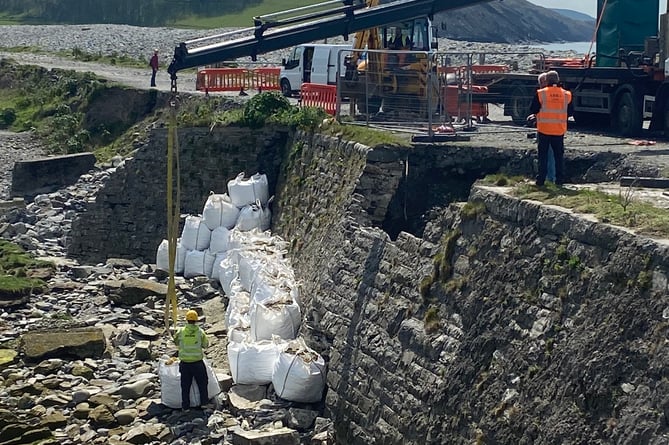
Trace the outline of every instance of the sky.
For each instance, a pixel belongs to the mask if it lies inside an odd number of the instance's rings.
[[[595,18],[597,11],[597,0],[529,0],[531,3],[548,8],[569,9],[581,12],[589,15]],[[660,14],[666,11],[667,0],[660,0]]]

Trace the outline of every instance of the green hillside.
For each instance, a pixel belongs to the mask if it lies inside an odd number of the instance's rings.
[[[317,0],[266,0],[257,5],[248,7],[241,11],[233,13],[221,15],[205,17],[192,15],[175,20],[170,26],[190,28],[207,28],[230,27],[248,27],[253,26],[253,17],[306,6],[321,3]]]
[[[317,0],[159,0],[53,0],[49,1],[39,0],[0,0],[0,24],[83,24],[98,23],[125,24],[141,26],[165,26],[203,28],[232,27],[245,27],[253,25],[252,17],[321,3]]]

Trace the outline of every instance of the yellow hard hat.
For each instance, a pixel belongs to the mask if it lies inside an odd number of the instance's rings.
[[[198,313],[194,310],[188,310],[186,314],[186,320],[189,321],[198,321]]]

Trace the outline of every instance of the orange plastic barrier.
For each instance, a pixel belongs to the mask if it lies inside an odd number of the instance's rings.
[[[260,92],[268,90],[280,90],[279,78],[281,69],[280,67],[271,67],[269,68],[257,68],[252,71],[252,88],[256,89]]]
[[[443,102],[445,105],[446,113],[450,116],[457,116],[462,117],[467,115],[467,110],[468,104],[466,98],[468,87],[463,87],[461,88],[455,85],[448,85],[443,90]],[[485,103],[472,102],[472,117],[488,117],[488,105]],[[477,93],[488,93],[488,87],[474,85],[472,88],[472,92]]]
[[[240,91],[251,89],[255,89],[259,91],[276,90],[280,90],[279,76],[281,67],[268,67],[266,68],[245,69],[241,68],[208,68],[198,71],[196,81],[196,90],[205,92]]]
[[[328,85],[304,83],[301,88],[301,98],[300,105],[304,107],[309,106],[321,108],[327,113],[334,116],[336,112],[337,88],[333,85]]]
[[[247,84],[248,70],[240,68],[209,68],[198,71],[196,82],[196,89],[199,91],[209,92],[222,91],[240,91],[247,88]]]

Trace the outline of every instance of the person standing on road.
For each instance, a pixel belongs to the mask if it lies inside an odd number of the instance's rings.
[[[158,51],[158,49],[155,49],[153,55],[150,60],[149,64],[152,69],[152,74],[150,87],[156,87],[156,81],[155,83],[156,75],[156,74],[159,68]]]
[[[196,324],[198,320],[198,316],[197,312],[193,310],[189,310],[186,314],[187,325],[178,329],[175,333],[173,339],[179,350],[178,354],[180,359],[179,368],[181,379],[182,408],[186,409],[190,408],[190,390],[193,378],[197,384],[200,395],[200,405],[205,405],[208,401],[208,379],[203,350],[208,346],[208,339],[204,331]]]
[[[538,147],[538,160],[539,164],[536,185],[543,186],[547,175],[547,165],[548,147],[552,148],[555,161],[555,184],[559,185],[563,184],[565,179],[564,164],[564,135],[567,130],[567,120],[572,110],[572,93],[559,86],[559,74],[554,71],[548,71],[546,75],[546,86],[537,91],[530,108],[530,112],[536,116]]]

